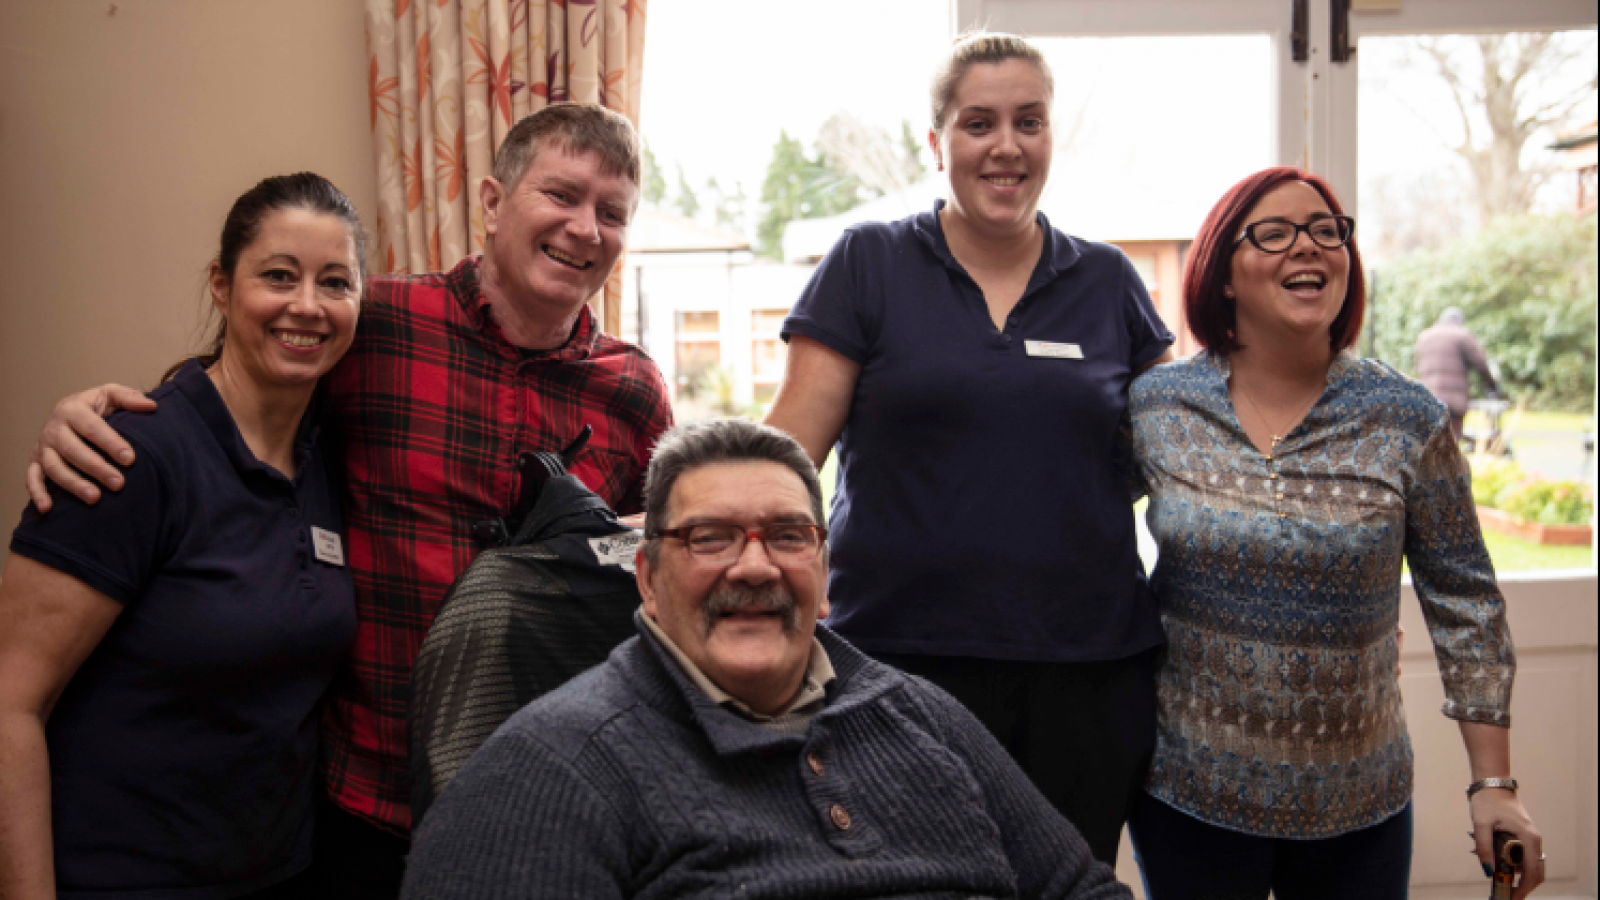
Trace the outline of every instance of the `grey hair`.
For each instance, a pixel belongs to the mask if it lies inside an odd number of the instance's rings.
[[[627,118],[617,112],[595,104],[562,102],[551,104],[521,119],[507,134],[495,154],[492,175],[506,192],[513,190],[541,150],[553,147],[574,154],[595,153],[600,159],[602,172],[608,175],[622,175],[638,186],[641,182],[641,150],[637,132]]]
[[[1441,314],[1439,318],[1440,323],[1460,325],[1465,324],[1466,319],[1464,313],[1459,307],[1452,306],[1445,309]]]
[[[980,31],[965,34],[957,38],[949,54],[936,71],[931,87],[931,120],[933,131],[942,132],[949,110],[961,81],[974,64],[998,64],[1015,59],[1030,63],[1037,68],[1043,78],[1049,100],[1054,98],[1053,74],[1043,55],[1037,48],[1020,36],[1005,33]]]
[[[774,462],[788,467],[800,477],[809,495],[815,524],[824,524],[821,482],[816,469],[803,447],[789,434],[773,427],[737,418],[721,418],[680,425],[665,433],[654,448],[645,479],[645,532],[647,539],[644,549],[647,559],[654,565],[659,551],[658,529],[665,527],[669,514],[668,503],[675,483],[685,473],[713,464],[757,461]]]

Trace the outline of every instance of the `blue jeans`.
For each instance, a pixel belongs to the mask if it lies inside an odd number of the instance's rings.
[[[1309,840],[1279,839],[1254,836],[1200,821],[1144,793],[1136,802],[1129,829],[1149,900],[1266,900],[1270,891],[1276,900],[1404,900],[1407,896],[1413,840],[1412,804],[1391,818],[1368,828],[1330,838]]]

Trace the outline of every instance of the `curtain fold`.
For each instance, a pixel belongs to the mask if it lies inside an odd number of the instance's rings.
[[[440,272],[483,247],[484,231],[477,184],[491,173],[493,152],[515,121],[551,102],[565,100],[598,103],[626,115],[637,128],[646,18],[646,0],[367,0],[366,15],[370,115],[378,188],[375,268],[390,273]],[[601,292],[590,300],[605,330],[614,334],[620,330],[621,260]]]

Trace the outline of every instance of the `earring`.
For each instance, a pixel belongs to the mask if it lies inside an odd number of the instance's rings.
[[[1230,299],[1235,297],[1234,289],[1230,286],[1225,286],[1224,291],[1224,295]]]

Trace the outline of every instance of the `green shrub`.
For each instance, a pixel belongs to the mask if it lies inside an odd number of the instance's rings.
[[[1514,462],[1501,460],[1487,460],[1473,464],[1472,490],[1476,505],[1497,508],[1520,519],[1545,524],[1589,524],[1593,519],[1593,494],[1585,484],[1568,481],[1552,481],[1525,474]]]
[[[1506,487],[1496,497],[1496,505],[1505,512],[1522,519],[1549,525],[1568,524],[1589,524],[1593,517],[1593,501],[1586,487],[1574,482],[1531,479]]]
[[[1501,460],[1492,460],[1479,464],[1473,464],[1472,491],[1475,503],[1480,506],[1496,507],[1496,499],[1500,492],[1522,480],[1523,476],[1518,466],[1513,462]]]
[[[1489,222],[1476,232],[1437,250],[1417,251],[1387,262],[1372,272],[1368,319],[1362,347],[1402,371],[1414,375],[1413,352],[1416,336],[1450,306],[1460,307],[1487,354],[1502,366],[1502,386],[1513,399],[1526,398],[1534,409],[1589,410],[1594,395],[1597,315],[1597,218],[1592,214],[1579,218],[1568,215],[1506,217]]]

